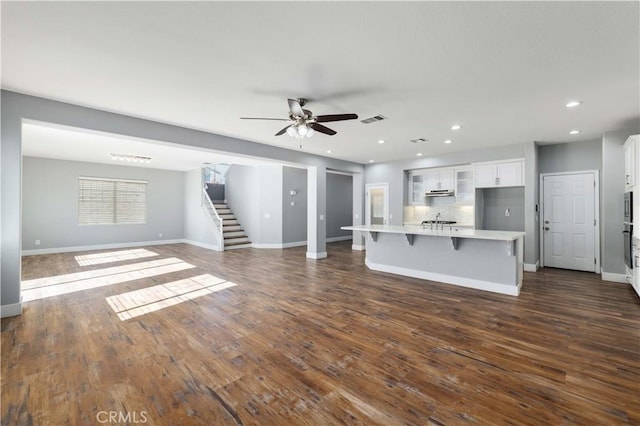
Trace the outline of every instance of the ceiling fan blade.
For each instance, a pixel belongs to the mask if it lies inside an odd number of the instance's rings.
[[[283,121],[290,121],[289,119],[279,118],[268,118],[250,117],[240,117],[240,119],[253,120],[264,120]]]
[[[293,126],[291,125],[289,125],[287,126],[279,131],[279,132],[276,133],[275,136],[279,136],[285,133],[289,127]]]
[[[318,122],[330,122],[348,120],[357,119],[359,115],[355,114],[334,114],[330,115],[319,115],[315,117],[317,123]]]
[[[316,123],[311,123],[309,124],[315,131],[329,135],[335,135],[337,132],[323,125]]]
[[[298,100],[292,99],[288,99],[288,102],[291,114],[296,117],[305,117],[305,114]]]

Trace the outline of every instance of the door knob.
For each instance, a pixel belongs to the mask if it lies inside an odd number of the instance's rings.
[[[548,227],[544,227],[545,232],[546,231],[549,231],[551,229]]]

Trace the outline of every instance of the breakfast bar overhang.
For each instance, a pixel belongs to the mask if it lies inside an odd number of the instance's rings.
[[[366,255],[365,262],[368,268],[373,270],[489,291],[515,296],[519,295],[523,276],[523,242],[524,232],[498,231],[463,229],[446,229],[440,230],[424,229],[418,226],[366,225],[368,226],[346,226],[341,229],[366,233]]]

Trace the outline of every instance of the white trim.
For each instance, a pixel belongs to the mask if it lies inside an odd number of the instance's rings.
[[[593,174],[595,183],[594,192],[594,218],[596,222],[594,233],[594,237],[595,273],[601,270],[600,234],[601,230],[600,219],[600,199],[599,194],[600,190],[599,175],[599,170],[588,170],[550,173],[540,173],[539,178],[539,222],[540,226],[539,233],[539,266],[544,268],[544,222],[543,218],[544,206],[544,177],[558,175]]]
[[[253,243],[251,248],[264,249],[281,249],[302,246],[307,246],[307,241],[297,241],[299,242],[279,243]]]
[[[214,251],[220,252],[219,247],[218,245],[210,244],[187,239],[184,239],[179,241],[180,242],[207,249]]]
[[[0,308],[0,317],[3,318],[17,316],[21,315],[22,311],[22,302],[18,302],[20,303],[16,303],[7,305],[2,305]]]
[[[383,188],[385,192],[384,199],[384,214],[383,221],[385,225],[389,225],[390,205],[389,207],[390,193],[390,185],[387,181],[387,183],[371,183],[365,184],[365,190],[364,194],[365,198],[365,216],[364,221],[365,225],[371,225],[370,220],[370,210],[371,208],[369,200],[369,193],[371,188]]]
[[[322,259],[327,257],[327,252],[314,253],[312,252],[306,252],[306,257],[312,259]]]
[[[529,264],[525,263],[523,264],[524,270],[524,271],[529,272],[537,272],[537,271],[539,268],[539,260],[534,264]]]
[[[627,279],[626,274],[613,273],[609,273],[602,270],[601,275],[601,280],[606,281],[629,284],[627,283],[629,283]]]
[[[326,242],[328,243],[335,242],[343,241],[352,240],[353,236],[351,235],[348,235],[344,236],[332,237],[326,238]]]
[[[330,169],[326,168],[326,173],[334,174],[339,175],[352,176],[355,174],[351,172],[346,172]]]
[[[137,242],[117,243],[82,246],[63,247],[43,249],[38,249],[22,250],[22,256],[63,253],[85,251],[120,248],[125,248],[141,246],[148,246],[172,244],[183,243],[192,243],[187,240],[181,239],[174,239],[170,240],[147,241]]]
[[[354,244],[352,246],[352,250],[356,250],[361,251],[365,250],[365,246],[364,244],[360,245]]]
[[[387,265],[370,262],[368,259],[365,259],[365,263],[368,268],[373,270],[406,276],[460,286],[514,296],[518,296],[522,284],[520,283],[516,286],[474,279],[448,275]]]

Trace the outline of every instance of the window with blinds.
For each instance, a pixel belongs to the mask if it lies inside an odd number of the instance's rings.
[[[79,177],[79,225],[126,224],[146,223],[146,196],[147,182],[125,180]]]

